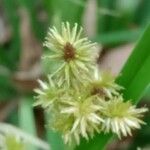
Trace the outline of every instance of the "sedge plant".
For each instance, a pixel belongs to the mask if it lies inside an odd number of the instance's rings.
[[[83,37],[83,30],[81,26],[80,28],[76,22],[73,27],[67,22],[62,24],[60,32],[54,27],[49,29],[44,45],[52,52],[48,55],[43,56],[43,59],[53,60],[56,63],[60,62],[55,69],[53,73],[47,75],[47,80],[45,81],[39,80],[39,88],[35,89],[36,95],[36,99],[35,106],[39,105],[48,113],[49,117],[49,122],[48,127],[52,130],[61,133],[63,139],[66,144],[71,144],[73,143],[80,144],[81,137],[87,139],[85,140],[90,140],[96,133],[100,133],[102,132],[107,133],[111,132],[115,134],[120,138],[125,136],[132,135],[132,130],[136,129],[140,129],[142,124],[146,124],[142,119],[144,113],[149,110],[145,107],[140,108],[136,108],[136,105],[133,105],[130,100],[124,100],[121,90],[124,88],[115,82],[115,77],[109,72],[103,71],[98,69],[96,62],[96,58],[98,54],[95,47],[96,43],[92,43],[87,37]]]

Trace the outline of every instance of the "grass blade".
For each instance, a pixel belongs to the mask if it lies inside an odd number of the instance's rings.
[[[133,52],[127,61],[127,62],[123,68],[121,72],[122,76],[118,79],[119,85],[120,83],[123,87],[127,88],[128,86],[136,75],[140,68],[144,65],[144,61],[150,56],[149,46],[150,46],[149,40],[150,36],[150,24],[146,29],[139,41],[137,43],[133,51]]]
[[[32,102],[30,98],[23,98],[20,103],[19,110],[19,120],[20,128],[29,133],[32,135],[36,136],[36,129],[34,119],[32,106]],[[30,145],[26,147],[28,147],[28,149],[35,150],[37,149],[34,146]]]
[[[149,86],[150,82],[150,72],[149,74],[148,70],[150,66],[150,53],[149,56],[145,61],[143,59],[143,64],[132,80],[130,84],[125,88],[127,88],[124,92],[124,97],[127,99],[133,99],[131,100],[135,103],[137,103],[140,98],[142,97],[145,92],[145,88],[146,90]],[[128,75],[130,74],[128,71]]]

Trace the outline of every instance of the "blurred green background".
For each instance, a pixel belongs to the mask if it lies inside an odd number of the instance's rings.
[[[42,46],[48,27],[54,25],[59,28],[62,21],[69,21],[72,25],[76,22],[85,28],[85,34],[88,35],[91,40],[97,42],[102,45],[98,47],[102,52],[99,61],[100,65],[102,59],[105,69],[105,64],[109,63],[109,59],[118,60],[111,56],[112,51],[115,52],[113,56],[117,56],[119,50],[120,52],[120,62],[125,61],[124,57],[129,54],[128,49],[132,49],[131,45],[136,42],[149,22],[150,20],[150,0],[1,0],[0,3],[0,121],[9,123],[19,127],[32,134],[37,135],[43,139],[51,142],[51,137],[47,131],[45,131],[44,125],[46,121],[43,111],[39,108],[33,108],[32,105],[34,101],[34,95],[33,90],[37,85],[36,79],[44,76],[43,72],[49,68],[49,65],[41,63],[40,58],[43,53],[47,52]],[[121,140],[122,141],[114,140],[110,145],[106,146],[108,150],[135,150],[139,147],[150,149],[150,114],[145,115],[145,121],[147,122],[148,126],[143,126],[142,130],[136,132],[133,137],[129,137]],[[150,89],[148,88],[142,101],[139,105],[145,105],[150,106]],[[120,67],[116,65],[111,68],[113,70]],[[127,49],[123,49],[125,45],[129,45]],[[104,59],[110,55],[106,60]]]

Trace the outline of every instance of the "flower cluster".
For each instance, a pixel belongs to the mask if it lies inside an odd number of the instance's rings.
[[[78,145],[80,142],[80,138],[82,137],[88,140],[89,138],[93,137],[95,133],[106,132],[106,133],[111,132],[116,133],[120,139],[123,136],[132,135],[131,130],[140,128],[141,124],[145,123],[140,119],[147,110],[147,108],[136,108],[136,106],[131,104],[130,101],[124,101],[122,96],[120,92],[123,88],[115,82],[115,78],[108,72],[99,72],[96,65],[95,60],[96,52],[94,49],[95,44],[91,43],[87,38],[82,38],[82,28],[78,29],[78,25],[76,23],[72,29],[69,23],[62,23],[61,31],[59,32],[54,26],[52,29],[50,28],[44,44],[52,53],[43,57],[45,59],[55,60],[58,64],[54,73],[48,75],[48,81],[46,82],[39,80],[40,87],[34,91],[37,93],[35,105],[39,105],[43,107],[50,114],[49,125],[50,128],[61,133],[65,143],[71,143],[75,141]]]

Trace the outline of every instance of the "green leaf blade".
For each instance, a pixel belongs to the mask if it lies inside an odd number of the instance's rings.
[[[34,118],[32,104],[32,102],[30,98],[23,98],[20,103],[19,112],[19,120],[20,128],[29,133],[32,135],[36,136],[36,130]],[[28,148],[32,150],[37,150],[37,148],[35,146],[31,145],[27,145],[27,149]]]
[[[149,57],[146,59],[141,68],[138,72],[134,78],[131,83],[125,91],[124,93],[124,97],[127,99],[132,99],[133,104],[134,103],[137,103],[142,96],[143,96],[145,89],[147,89],[148,85],[149,87],[150,81],[150,73],[148,73],[148,69],[150,68],[150,54]]]
[[[131,82],[143,64],[145,60],[150,54],[149,48],[150,44],[149,42],[150,32],[150,24],[146,29],[139,41],[138,40],[137,44],[132,53],[127,61],[127,62],[123,68],[121,72],[122,76],[118,79],[119,85],[120,83],[123,87],[127,88],[128,86]]]

